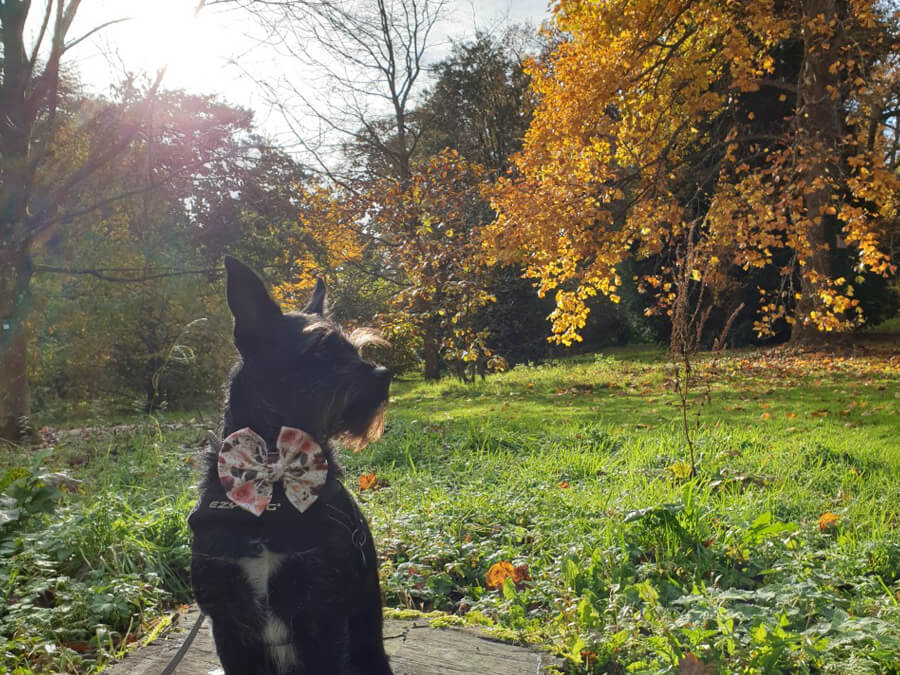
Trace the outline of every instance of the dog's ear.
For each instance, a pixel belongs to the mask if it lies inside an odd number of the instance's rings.
[[[326,286],[324,280],[320,277],[316,280],[316,285],[311,298],[307,305],[304,307],[303,312],[309,314],[323,315],[326,292]]]
[[[227,276],[226,288],[228,305],[234,318],[234,328],[235,344],[242,353],[247,349],[259,344],[259,340],[267,335],[274,321],[282,316],[281,309],[268,293],[262,281],[250,268],[231,256],[225,256],[225,265]]]

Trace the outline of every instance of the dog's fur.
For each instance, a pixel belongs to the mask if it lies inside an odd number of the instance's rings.
[[[375,550],[366,521],[342,483],[330,441],[337,438],[360,446],[381,435],[391,374],[361,359],[361,344],[377,340],[373,333],[355,333],[348,337],[324,315],[325,286],[320,280],[304,312],[283,314],[254,272],[233,258],[226,258],[228,304],[234,317],[234,339],[241,358],[231,374],[222,436],[248,426],[274,448],[282,425],[307,431],[322,446],[329,463],[327,479],[317,500],[302,515],[285,499],[282,483],[276,483],[270,508],[258,518],[239,508],[232,508],[218,479],[216,456],[211,452],[200,500],[189,520],[194,533],[191,568],[193,589],[200,608],[210,617],[217,652],[227,675],[391,675],[382,642],[382,611]]]

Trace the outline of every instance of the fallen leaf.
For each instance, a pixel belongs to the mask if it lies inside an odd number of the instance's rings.
[[[361,474],[358,479],[359,491],[374,490],[378,483],[375,472],[372,472],[367,474]]]
[[[561,489],[567,489],[571,488],[567,481],[562,480],[564,481],[559,482],[558,485]]]
[[[66,643],[65,647],[79,653],[83,653],[88,651],[91,647],[89,643],[83,641],[74,642]]]
[[[514,571],[513,580],[517,585],[521,584],[525,581],[530,581],[531,579],[527,564],[523,563],[515,567]]]
[[[841,516],[830,512],[825,512],[818,520],[818,529],[821,533],[832,529],[836,527],[837,523]]]
[[[494,564],[488,571],[485,577],[486,587],[493,589],[501,589],[506,578],[512,578],[515,573],[515,569],[508,561],[501,561]]]

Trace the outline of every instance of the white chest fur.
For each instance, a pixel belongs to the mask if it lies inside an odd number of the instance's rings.
[[[258,556],[239,559],[239,563],[252,589],[257,600],[268,606],[269,588],[269,581],[278,570],[286,557],[285,554],[272,553],[265,546],[261,546],[261,552]]]
[[[278,672],[284,672],[297,665],[298,660],[296,650],[292,643],[289,627],[279,618],[272,613],[269,606],[269,582],[287,557],[285,554],[272,553],[263,545],[261,555],[250,558],[242,558],[239,563],[256,598],[262,614],[262,632],[261,637]]]

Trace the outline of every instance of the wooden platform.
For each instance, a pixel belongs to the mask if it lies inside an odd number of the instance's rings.
[[[388,619],[385,624],[385,645],[395,675],[459,675],[463,674],[522,675],[539,675],[547,672],[551,666],[561,668],[561,662],[548,654],[497,641],[473,629],[465,628],[433,628],[424,620],[401,621]],[[197,609],[193,609],[180,617],[176,626],[163,637],[144,647],[130,653],[125,659],[103,672],[109,675],[160,675],[173,659],[199,616]],[[206,625],[201,629],[172,675],[223,675]]]

